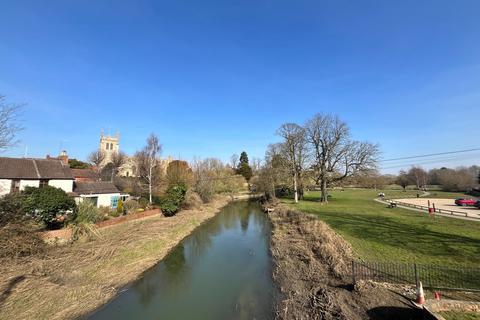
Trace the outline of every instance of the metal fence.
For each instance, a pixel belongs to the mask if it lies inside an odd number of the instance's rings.
[[[382,262],[368,262],[352,261],[352,277],[354,282],[361,280],[372,280],[378,282],[383,282],[416,285],[420,280],[425,288],[454,290],[467,291],[480,291],[480,268],[467,268],[457,267],[459,268],[430,265],[398,263]]]

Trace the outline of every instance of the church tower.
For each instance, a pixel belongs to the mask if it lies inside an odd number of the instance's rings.
[[[112,154],[120,152],[119,151],[119,143],[120,135],[118,132],[113,136],[105,135],[103,129],[102,129],[101,133],[99,149],[101,151],[105,154],[104,165],[108,164],[111,160]]]

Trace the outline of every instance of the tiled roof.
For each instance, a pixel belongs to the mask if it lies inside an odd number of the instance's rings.
[[[88,194],[99,194],[114,193],[118,193],[120,192],[114,184],[110,182],[76,182],[74,186],[74,193],[79,194],[77,195]]]
[[[99,175],[97,173],[90,169],[71,169],[74,178],[85,178],[94,180],[98,180],[99,179]]]
[[[14,158],[0,157],[0,179],[74,179],[70,168],[59,160],[47,159]]]

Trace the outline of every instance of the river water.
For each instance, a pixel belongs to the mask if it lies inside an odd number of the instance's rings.
[[[271,275],[272,262],[269,253],[269,244],[271,227],[270,223],[258,204],[244,201],[232,203],[226,207],[215,217],[198,228],[158,264],[111,302],[92,315],[89,319],[115,320],[124,319],[160,319],[164,320],[179,319],[183,320],[196,319],[273,319],[273,305],[274,287]]]

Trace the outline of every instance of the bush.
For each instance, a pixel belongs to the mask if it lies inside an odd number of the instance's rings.
[[[191,190],[188,190],[186,193],[184,202],[183,203],[183,207],[189,209],[195,209],[200,207],[202,203],[202,200],[200,196],[195,192]]]
[[[207,203],[211,201],[215,193],[215,188],[214,183],[212,180],[204,179],[198,179],[195,188],[196,193],[200,196],[201,200],[205,203]]]
[[[136,212],[139,208],[140,210],[140,203],[135,200],[126,200],[124,204],[124,208],[127,214],[130,214]]]
[[[186,191],[186,187],[180,184],[178,185],[173,185],[168,188],[165,195],[161,201],[160,206],[163,214],[168,217],[176,214],[180,208],[181,205],[185,199]]]
[[[147,208],[149,204],[149,200],[145,198],[141,197],[138,201],[138,205],[139,204],[141,208],[145,209]]]
[[[118,215],[123,215],[124,213],[124,206],[123,201],[124,200],[120,199],[118,201],[116,210]]]
[[[110,216],[114,216],[116,215],[116,211],[111,209],[109,206],[100,206],[98,209],[99,215],[103,218],[108,218]]]
[[[95,223],[104,219],[101,217],[100,211],[94,204],[89,201],[82,201],[77,207],[76,215],[74,221],[73,219],[73,223]]]
[[[110,210],[109,216],[112,217],[119,217],[121,214],[116,210]]]
[[[46,246],[42,239],[38,236],[37,232],[38,226],[25,215],[23,208],[23,197],[18,193],[8,194],[0,198],[0,258],[13,258],[26,256],[43,252]]]
[[[100,236],[94,224],[99,221],[103,220],[102,216],[100,213],[100,211],[92,202],[83,200],[77,207],[76,215],[73,221],[72,232],[72,240],[74,241],[78,239],[82,236],[89,236],[87,237],[96,236]]]
[[[163,200],[160,206],[161,210],[164,215],[164,216],[169,217],[174,215],[178,212],[179,208],[179,207],[175,202],[168,198]]]
[[[24,220],[25,216],[22,205],[22,197],[17,193],[13,194],[8,194],[0,198],[0,226],[6,225],[8,223],[13,222],[11,223],[18,222]]]
[[[54,229],[62,227],[66,221],[69,215],[74,213],[76,206],[74,199],[66,194],[67,193],[61,189],[50,186],[45,186],[41,188],[29,187],[25,188],[21,195],[23,199],[23,211],[45,224],[48,229]]]

